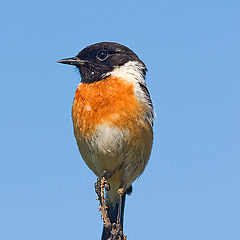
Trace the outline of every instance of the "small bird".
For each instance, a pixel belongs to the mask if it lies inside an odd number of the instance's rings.
[[[145,78],[147,69],[145,65],[132,50],[120,44],[111,42],[101,42],[89,46],[80,51],[76,57],[68,58],[58,61],[59,63],[68,64],[76,66],[80,73],[81,77],[81,81],[76,90],[72,108],[72,116],[74,133],[81,156],[89,168],[93,171],[96,176],[101,177],[105,172],[109,176],[107,180],[110,186],[106,194],[106,201],[109,219],[113,223],[120,223],[123,228],[123,214],[126,194],[132,191],[132,184],[143,172],[148,162],[151,152],[153,140],[153,107],[149,92],[145,82]],[[102,236],[102,240],[107,240],[110,236],[110,232],[104,227]],[[121,188],[122,194],[118,193]]]

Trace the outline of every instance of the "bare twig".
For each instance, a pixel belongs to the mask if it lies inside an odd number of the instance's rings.
[[[106,201],[104,193],[105,186],[107,183],[105,177],[100,178],[102,179],[98,178],[96,183],[95,184],[95,190],[98,196],[98,199],[100,203],[100,207],[99,208],[101,212],[104,226],[107,228],[109,228],[111,225],[110,219],[108,217],[107,210]]]
[[[100,205],[99,209],[100,209],[103,221],[104,227],[108,229],[111,234],[108,240],[126,240],[127,238],[123,233],[121,226],[119,223],[111,223],[109,217],[108,217],[105,194],[105,186],[109,186],[108,185],[106,178],[106,177],[103,176],[102,178],[98,178],[96,183],[95,184],[95,190],[98,196],[97,200],[99,200]]]

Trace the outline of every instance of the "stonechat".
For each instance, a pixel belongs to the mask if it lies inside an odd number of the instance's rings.
[[[101,177],[105,172],[109,176],[107,180],[111,188],[106,193],[108,212],[111,223],[116,223],[118,220],[123,226],[123,213],[126,193],[130,192],[132,188],[132,184],[141,174],[144,170],[148,162],[151,152],[153,140],[153,107],[149,92],[145,82],[145,78],[147,69],[145,65],[132,50],[120,44],[111,42],[101,42],[89,46],[85,48],[75,57],[60,60],[59,63],[74,65],[78,68],[81,76],[81,82],[77,87],[72,108],[72,116],[74,133],[81,156],[89,168],[94,172],[96,176]],[[110,234],[104,227],[103,231],[102,240],[108,239]],[[124,191],[119,196],[119,189]]]

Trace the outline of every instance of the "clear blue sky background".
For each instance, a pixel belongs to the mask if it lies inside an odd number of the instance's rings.
[[[122,43],[133,49],[148,66],[147,82],[156,111],[154,146],[150,162],[141,178],[135,182],[132,196],[127,199],[125,222],[125,232],[130,240],[160,239],[165,240],[236,240],[240,239],[240,87],[240,1],[170,1],[46,1],[15,1],[2,1],[0,13],[1,26],[0,91],[0,240],[63,240],[100,239],[102,225],[93,185],[96,179],[83,162],[78,152],[72,130],[71,107],[75,90],[80,80],[79,74],[71,66],[64,66],[56,63],[58,59],[76,55],[84,46],[101,41],[112,41]]]

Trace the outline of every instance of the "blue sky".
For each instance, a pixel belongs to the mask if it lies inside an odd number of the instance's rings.
[[[149,70],[146,79],[154,105],[156,114],[154,130],[155,138],[153,150],[150,161],[143,175],[135,182],[132,196],[127,199],[125,219],[125,232],[129,240],[137,239],[192,240],[235,240],[240,239],[240,194],[239,190],[240,176],[239,172],[240,166],[240,73],[239,69],[240,59],[240,1],[152,1],[24,1],[3,1],[0,12],[1,28],[0,49],[1,47],[0,129],[0,239],[7,240],[53,240],[100,239],[102,225],[93,185],[96,178],[85,165],[78,152],[72,130],[71,107],[75,90],[80,80],[79,74],[71,66],[65,66],[55,63],[61,58],[74,56],[87,45],[101,41],[112,41],[121,43],[133,49],[146,64]]]

